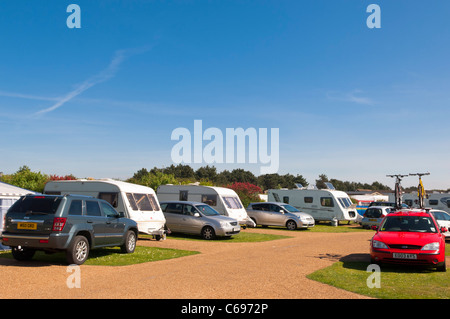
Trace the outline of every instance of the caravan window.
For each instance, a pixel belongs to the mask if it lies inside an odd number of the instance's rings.
[[[106,201],[116,208],[118,207],[118,193],[116,192],[100,192],[98,196],[99,199],[102,199]]]
[[[228,196],[230,197],[222,197],[227,207],[231,209],[238,209],[242,208],[242,207],[240,203],[238,198],[236,197]]]
[[[277,193],[273,193],[273,195],[275,199],[276,202],[280,202],[280,199],[278,194]]]
[[[347,198],[338,198],[339,201],[343,208],[347,208],[351,206],[352,204],[351,200]]]
[[[201,198],[202,203],[204,203],[210,206],[217,206],[217,195],[211,194],[213,195],[202,195],[202,200]]]
[[[327,207],[334,207],[334,205],[333,198],[331,197],[321,197],[320,200],[322,206]]]
[[[132,193],[126,193],[126,195],[132,209],[134,210],[138,210],[138,208]]]
[[[313,203],[313,197],[304,197],[304,202],[307,203]]]
[[[146,211],[152,211],[153,209],[151,205],[150,201],[147,196],[147,194],[133,194],[137,205],[139,209],[139,210]]]
[[[160,209],[157,201],[154,196],[155,195],[149,194],[148,195],[148,196],[154,211],[159,211]]]
[[[434,199],[430,199],[429,201],[429,205],[435,206],[438,205],[438,200]]]
[[[157,202],[155,198],[152,194],[127,193],[127,198],[133,210],[150,211],[158,211],[159,207]]]
[[[283,196],[283,201],[285,204],[289,204],[289,197],[287,196]]]

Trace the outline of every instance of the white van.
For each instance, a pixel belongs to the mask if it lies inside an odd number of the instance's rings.
[[[50,181],[45,185],[44,194],[60,195],[69,194],[77,194],[91,196],[106,200],[119,212],[123,212],[125,216],[137,222],[139,232],[151,235],[158,240],[165,238],[165,232],[164,228],[166,220],[160,207],[156,194],[152,188],[140,185],[110,179],[92,180],[79,180]]]
[[[443,210],[450,213],[450,193],[426,193],[426,198],[424,198],[424,206],[428,208],[434,209]],[[402,194],[402,202],[409,206],[413,208],[418,208],[419,206],[418,195],[416,191],[411,193],[406,193]],[[395,201],[395,194],[391,193],[389,195],[389,200]]]
[[[210,206],[219,212],[220,214],[234,218],[242,225],[246,225],[252,227],[256,227],[255,223],[249,217],[238,196],[234,190],[228,188],[196,185],[168,185],[160,185],[157,190],[157,195],[160,202],[167,201],[191,201],[204,203]]]
[[[360,216],[357,212],[356,206],[351,200],[346,192],[328,189],[327,190],[309,189],[270,189],[268,192],[268,200],[270,201],[283,202],[291,205],[303,212],[310,214],[316,221],[331,221],[335,220],[340,221],[358,221],[358,216]]]

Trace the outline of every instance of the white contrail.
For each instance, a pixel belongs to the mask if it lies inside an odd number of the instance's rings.
[[[34,114],[36,115],[41,115],[55,110],[71,100],[88,89],[98,84],[106,81],[113,77],[116,73],[120,65],[125,59],[128,56],[132,54],[140,53],[147,50],[137,49],[139,50],[120,50],[116,51],[114,56],[107,68],[102,71],[96,75],[88,79],[79,85],[73,90],[64,96],[58,99],[57,102],[50,107],[39,111]]]

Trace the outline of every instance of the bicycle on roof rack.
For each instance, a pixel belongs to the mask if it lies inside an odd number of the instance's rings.
[[[410,175],[395,174],[391,174],[393,175],[385,175],[388,177],[396,178],[395,187],[395,209],[401,209],[402,207],[402,194],[401,179],[405,177]]]
[[[424,209],[425,207],[424,203],[424,199],[426,195],[424,187],[422,181],[421,177],[426,175],[430,175],[430,173],[411,173],[408,175],[413,176],[419,176],[418,195],[419,208]]]

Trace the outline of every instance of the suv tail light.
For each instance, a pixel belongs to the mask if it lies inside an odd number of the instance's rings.
[[[62,231],[64,227],[66,222],[66,218],[60,217],[55,217],[53,222],[53,226],[52,230],[55,231]]]

